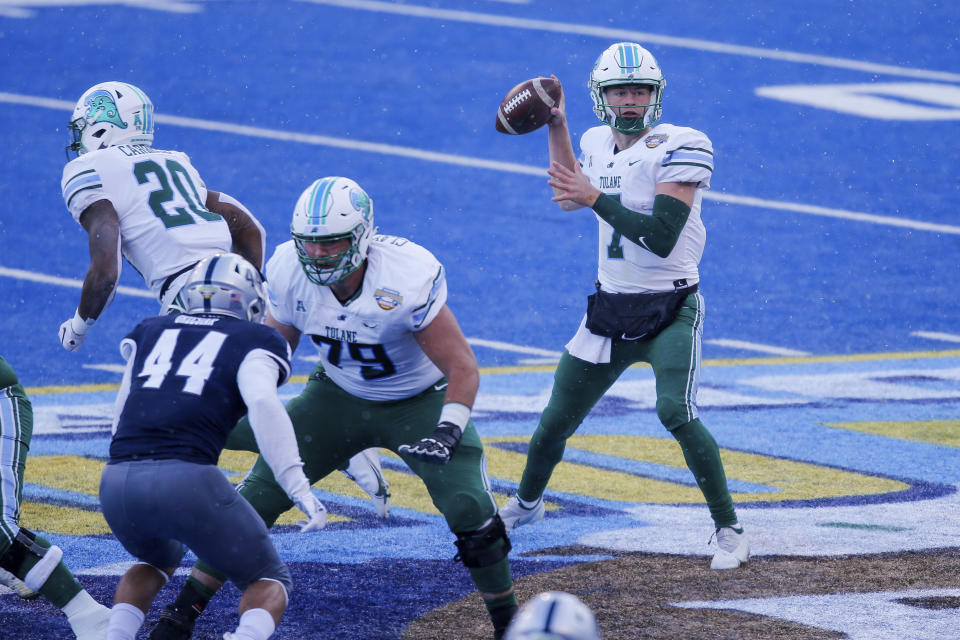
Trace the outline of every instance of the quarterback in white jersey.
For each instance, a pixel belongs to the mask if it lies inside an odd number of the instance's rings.
[[[587,313],[560,359],[550,399],[529,446],[527,461],[518,491],[500,511],[508,530],[544,518],[543,495],[554,468],[562,459],[564,445],[606,390],[632,363],[649,362],[656,376],[657,416],[677,441],[711,512],[718,544],[710,568],[733,569],[748,561],[749,545],[737,518],[716,442],[700,420],[696,404],[704,310],[698,266],[707,236],[701,218],[702,191],[709,188],[714,165],[712,144],[706,135],[694,129],[659,123],[665,79],[655,58],[637,43],[621,42],[608,47],[596,60],[588,82],[595,114],[603,126],[591,128],[582,136],[580,161],[575,158],[566,118],[563,93],[548,122],[549,180],[557,204],[566,211],[591,207],[599,223],[597,292],[588,297]]]
[[[446,302],[447,295],[444,268],[429,251],[403,238],[374,234],[372,200],[355,181],[342,177],[328,177],[316,181],[302,193],[295,207],[291,227],[292,241],[280,245],[267,264],[269,303],[266,324],[278,330],[295,350],[303,335],[312,340],[322,357],[301,393],[286,404],[309,482],[316,482],[362,451],[376,446],[392,450],[423,481],[432,501],[456,536],[457,558],[466,566],[487,608],[497,638],[501,638],[517,607],[508,558],[510,544],[488,483],[482,442],[470,417],[479,384],[479,371],[473,354]],[[269,526],[292,505],[260,458],[244,479],[240,490]],[[226,448],[257,450],[249,426],[243,420],[231,434]],[[221,580],[213,567],[198,562],[190,578],[213,589]],[[177,601],[200,611],[207,605],[185,587]]]
[[[404,238],[376,234],[369,243],[366,271],[359,294],[343,305],[329,287],[319,286],[308,280],[299,260],[293,240],[280,245],[267,264],[266,271],[269,283],[271,317],[280,323],[294,327],[309,338],[318,350],[327,376],[342,389],[353,395],[370,400],[383,401],[402,399],[420,393],[444,376],[417,342],[413,334],[429,325],[445,305],[447,294],[444,269],[428,250]]]
[[[79,154],[64,166],[61,185],[64,201],[72,216],[89,233],[91,261],[75,316],[59,328],[62,345],[72,351],[78,349],[90,327],[112,299],[124,257],[137,270],[160,303],[162,313],[181,310],[180,289],[192,266],[207,256],[233,250],[261,269],[264,249],[264,233],[258,222],[241,204],[229,196],[208,189],[185,152],[153,149],[153,105],[143,92],[130,84],[106,81],[91,88],[79,99],[69,126],[75,137],[67,151]]]
[[[651,127],[641,143],[619,151],[611,126],[598,126],[590,129],[581,136],[581,155],[579,163],[586,178],[603,193],[619,199],[621,205],[630,210],[649,217],[653,212],[658,183],[680,183],[695,184],[689,214],[672,251],[665,257],[660,257],[640,243],[626,242],[610,223],[599,216],[598,278],[603,290],[622,293],[641,293],[673,291],[675,281],[685,280],[688,286],[699,282],[698,265],[702,256],[706,234],[700,215],[702,191],[709,188],[713,165],[712,144],[705,134],[694,129],[661,123]]]

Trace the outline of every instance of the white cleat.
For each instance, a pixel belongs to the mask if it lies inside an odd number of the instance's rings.
[[[388,483],[383,475],[381,465],[379,453],[376,448],[371,448],[362,451],[350,459],[347,467],[341,470],[346,477],[354,482],[368,494],[379,517],[388,518],[390,506],[389,501],[391,496]]]
[[[77,639],[78,640],[105,640],[109,623],[111,609],[98,603],[92,607],[72,617],[68,621]]]
[[[739,567],[748,561],[750,554],[749,542],[742,527],[738,524],[717,529],[715,533],[718,548],[711,561],[711,569],[717,570],[734,569]]]
[[[504,524],[507,531],[511,531],[523,525],[539,522],[543,520],[545,515],[545,507],[542,495],[535,503],[530,506],[523,505],[518,497],[515,493],[499,511],[499,514]]]

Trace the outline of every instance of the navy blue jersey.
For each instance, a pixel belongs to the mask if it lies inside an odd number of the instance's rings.
[[[110,462],[143,459],[175,459],[203,464],[215,464],[231,430],[247,410],[237,385],[237,373],[242,362],[251,352],[260,351],[275,359],[280,366],[280,377],[275,384],[282,384],[290,373],[289,350],[284,338],[274,328],[229,317],[208,315],[169,315],[145,319],[125,338],[136,344],[130,387],[110,448]]]

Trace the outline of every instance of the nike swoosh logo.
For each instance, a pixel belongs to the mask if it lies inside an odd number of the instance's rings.
[[[448,387],[448,382],[442,382],[444,383],[439,383],[434,385],[433,388],[434,390],[439,391],[444,389]]]
[[[637,163],[641,161],[639,160],[635,160],[637,161],[628,162],[628,166],[632,166]]]

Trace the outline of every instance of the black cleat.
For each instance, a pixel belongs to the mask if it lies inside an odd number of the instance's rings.
[[[148,637],[149,640],[188,640],[191,636],[195,623],[195,617],[191,617],[188,612],[180,611],[171,604],[167,606],[161,614],[157,623]]]

